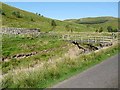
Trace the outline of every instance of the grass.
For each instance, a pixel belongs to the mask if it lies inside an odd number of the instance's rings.
[[[49,87],[60,81],[61,81],[83,71],[90,67],[99,63],[107,58],[116,54],[118,50],[117,45],[112,47],[112,48],[95,53],[91,53],[90,55],[81,55],[77,58],[76,59],[72,59],[64,57],[64,58],[57,61],[57,60],[54,60],[54,62],[49,62],[48,64],[48,60],[53,57],[55,57],[55,59],[57,59],[57,57],[60,57],[69,50],[71,46],[70,47],[68,43],[61,40],[58,40],[58,38],[52,36],[42,35],[37,36],[31,35],[25,35],[27,36],[21,35],[15,35],[17,36],[9,35],[3,35],[2,40],[2,57],[6,57],[9,58],[14,55],[22,53],[36,52],[40,52],[36,55],[28,58],[25,58],[17,60],[13,58],[9,60],[11,61],[5,62],[0,63],[2,65],[1,69],[2,67],[3,74],[7,73],[7,75],[3,77],[3,81],[2,86],[4,88],[44,88]],[[19,8],[12,7],[3,3],[2,4],[2,8],[0,8],[0,10],[2,9],[6,15],[2,15],[2,22],[3,20],[2,26],[4,27],[31,28],[39,28],[41,32],[57,32],[58,35],[66,34],[75,35],[74,32],[76,32],[76,35],[80,35],[85,38],[87,36],[101,36],[106,35],[104,36],[109,36],[112,34],[107,32],[99,33],[93,33],[98,27],[103,26],[105,30],[107,26],[113,24],[114,28],[116,28],[116,20],[115,18],[105,17],[110,20],[103,23],[91,26],[89,25],[85,25],[72,22],[65,21],[55,20],[56,25],[54,28],[51,26],[51,22],[53,19],[48,18],[44,16],[40,16],[33,13],[18,9]],[[32,67],[30,68],[35,68],[34,70],[26,71],[18,71],[13,73],[12,71],[15,70],[22,68],[23,69],[28,68]],[[36,68],[35,64],[36,66],[36,64],[41,65],[39,64],[43,62],[45,62],[42,68]],[[101,22],[101,18],[95,18],[96,21],[93,22]],[[48,51],[44,53],[44,52],[40,53],[42,50],[46,50]],[[92,20],[88,20],[89,22],[93,21],[93,19]],[[15,12],[14,14],[12,13]]]
[[[2,57],[5,57],[10,58],[12,56],[17,55],[15,54],[25,53],[34,52],[38,52],[38,54],[34,56],[27,58],[22,58],[18,60],[17,60],[14,58],[9,59],[11,60],[7,62],[2,62],[2,67],[3,73],[7,73],[7,72],[16,68],[31,67],[38,63],[39,62],[50,60],[48,59],[52,57],[55,56],[53,57],[59,56],[66,52],[69,48],[68,43],[61,40],[57,40],[57,39],[51,36],[52,37],[45,35],[46,36],[41,36],[41,35],[37,37],[36,36],[32,36],[32,39],[31,37],[21,36],[14,36],[4,35],[2,40],[3,44],[2,51],[3,49],[2,53]],[[46,50],[46,52],[41,52],[45,50]],[[65,47],[67,48],[62,48]]]
[[[10,73],[5,77],[4,78],[3,83],[3,87],[6,88],[24,88],[22,87],[27,88],[44,88],[49,87],[53,85],[58,82],[70,77],[73,75],[74,75],[83,71],[84,70],[85,70],[90,67],[97,64],[111,56],[116,55],[114,54],[118,53],[118,45],[116,45],[106,50],[101,50],[101,51],[96,53],[92,53],[89,55],[83,55],[78,58],[74,60],[67,58],[65,60],[58,62],[55,63],[57,64],[46,63],[46,64],[43,69],[38,69],[33,71],[25,72],[20,72],[16,74],[12,74]],[[12,76],[10,75],[14,75],[13,79]]]
[[[64,41],[57,39],[59,38],[54,37],[54,35],[45,34],[44,36],[44,34],[42,35],[37,36],[31,35],[33,36],[27,35],[29,36],[19,35],[14,35],[16,36],[10,35],[3,35],[2,42],[2,46],[3,44],[2,48],[3,52],[2,50],[2,57],[5,57],[10,58],[10,57],[15,55],[17,54],[34,52],[38,52],[40,53],[36,55],[31,57],[26,58],[22,58],[18,60],[14,59],[16,58],[11,58],[10,61],[6,62],[2,62],[2,67],[3,73],[7,73],[12,70],[14,69],[18,69],[25,68],[33,67],[37,64],[41,62],[48,61],[50,58],[55,57],[59,57],[66,52],[67,52],[67,50],[72,46],[69,46],[68,42],[64,42]],[[110,36],[112,34],[110,33],[89,33],[89,34],[85,32],[80,32],[82,33],[77,33],[75,34],[71,33],[67,33],[65,34],[81,35],[83,38],[87,34],[88,37],[87,38],[90,36],[101,36],[106,35]],[[57,35],[61,35],[64,33],[58,33],[55,35],[59,36]],[[41,52],[45,50],[48,52]],[[66,48],[61,48],[64,47]]]
[[[112,56],[116,55],[117,53],[118,55],[118,51],[120,54],[120,51],[117,50],[120,50],[120,48],[118,49],[119,48],[115,46],[113,47],[106,50],[108,51],[103,51],[103,50],[98,53],[93,53],[89,55],[85,56],[87,55],[79,56],[81,57],[76,59],[79,60],[81,60],[82,57],[83,61],[84,62],[79,61],[81,62],[74,62],[76,61],[69,62],[69,65],[73,64],[71,65],[73,65],[70,69],[69,71],[67,68],[68,71],[65,72],[68,72],[63,75],[62,73],[63,76],[57,80],[56,80],[51,83],[51,81],[46,85],[44,86],[46,87],[50,87],[56,84],[56,83],[60,83],[59,82],[69,78],[72,76],[82,72],[83,71],[101,62],[111,57]],[[65,66],[65,70],[66,70],[66,68]]]
[[[15,55],[15,54],[23,52],[24,53],[35,51],[40,51],[46,49],[52,48],[56,46],[56,47],[60,45],[60,42],[62,46],[62,42],[58,41],[55,39],[48,37],[44,36],[46,37],[38,36],[40,37],[33,36],[32,38],[24,36],[25,37],[19,36],[3,36],[2,43],[3,41],[3,49],[2,47],[3,51],[3,57],[9,56],[7,57],[11,56]],[[13,46],[15,47],[12,47]]]
[[[107,27],[110,26],[114,29],[118,29],[118,18],[110,17],[111,16],[107,17],[91,17],[79,19],[72,19],[68,20],[70,19],[66,20],[68,22],[72,22],[77,23],[81,25],[85,25],[85,26],[94,28],[95,30],[99,30],[101,26],[102,28],[103,26],[103,30],[104,32],[109,30],[107,30]]]
[[[73,23],[66,22],[58,20],[54,20],[57,26],[53,29],[53,26],[51,26],[51,23],[53,19],[51,19],[41,15],[40,16],[35,14],[35,13],[28,12],[14,7],[10,6],[6,4],[2,3],[2,8],[1,6],[0,10],[4,11],[5,15],[2,15],[2,26],[5,27],[10,27],[25,28],[38,28],[41,30],[39,31],[46,32],[51,31],[58,32],[65,31],[70,32],[71,30],[76,32],[87,31],[89,31],[87,30],[88,28],[90,32],[91,31],[93,31],[93,28],[89,27],[91,28],[86,27],[86,26]],[[16,11],[18,16],[16,16],[16,14],[14,15],[13,13],[16,13]],[[65,27],[68,25],[69,25],[69,29]],[[20,15],[20,18],[17,17],[19,17]]]
[[[2,5],[2,7],[0,7],[0,10],[4,11],[5,15],[2,15],[2,26],[5,27],[9,27],[26,28],[38,28],[41,30],[39,31],[46,32],[50,31],[59,32],[65,32],[63,31],[70,32],[94,32],[99,29],[101,28],[99,27],[103,27],[103,31],[106,32],[108,26],[112,26],[114,30],[115,29],[118,28],[118,19],[113,17],[100,17],[86,18],[82,18],[82,22],[86,22],[90,23],[95,22],[100,22],[106,20],[107,20],[107,21],[103,23],[94,24],[90,25],[92,24],[78,24],[81,23],[81,19],[74,19],[62,21],[58,20],[54,20],[57,26],[53,29],[53,26],[51,26],[51,23],[53,19],[49,18],[46,17],[41,15],[37,15],[37,14],[22,10],[8,5],[3,3],[1,3]],[[16,13],[16,11],[18,16],[17,16],[12,13]]]
[[[2,42],[2,57],[5,58],[5,57],[10,58],[10,61],[6,62],[2,62],[3,73],[7,73],[9,71],[14,69],[24,67],[22,68],[32,67],[39,62],[46,61],[50,59],[50,58],[54,56],[55,57],[59,56],[63,54],[71,47],[69,43],[58,39],[59,38],[54,37],[54,35],[44,34],[46,35],[42,34],[44,35],[37,35],[39,36],[31,35],[33,36],[27,35],[29,36],[25,35],[14,35],[16,36],[10,35],[3,35]],[[97,33],[89,33],[89,34],[85,32],[80,32],[82,33],[77,33],[75,34],[71,33],[67,33],[65,34],[75,35],[79,35],[83,37],[87,36],[86,35],[86,33],[88,37],[85,38],[88,38],[90,36],[101,36],[106,35],[110,36],[111,34],[112,33],[108,33],[104,34],[106,33],[101,34]],[[36,55],[28,58],[22,58],[18,60],[14,59],[16,58],[11,58],[12,56],[23,53],[26,54],[24,53],[29,53],[32,52],[36,52],[40,53]],[[58,36],[64,34],[62,33],[57,33],[56,35]],[[41,52],[45,50],[48,52]],[[64,48],[61,47],[66,47]]]

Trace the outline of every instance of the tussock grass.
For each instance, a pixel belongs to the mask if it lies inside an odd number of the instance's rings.
[[[4,35],[3,34],[3,38],[2,40],[3,44],[2,51],[2,57],[6,57],[11,59],[7,62],[1,62],[2,66],[3,73],[7,73],[9,71],[17,68],[30,67],[34,67],[34,65],[38,64],[38,63],[43,61],[47,61],[50,59],[48,58],[59,56],[67,51],[69,47],[68,42],[61,41],[56,39],[56,38],[48,36],[41,36],[41,35],[37,37],[36,36],[32,36],[32,40],[30,37],[24,36],[16,36],[10,35],[12,36]],[[28,53],[30,52],[37,52],[39,53],[35,55],[27,58],[16,59],[16,58],[11,58],[12,57],[14,55],[22,53]],[[65,47],[67,48],[62,48]],[[47,51],[44,51],[45,50]]]
[[[65,58],[63,61],[54,63],[55,64],[47,63],[43,66],[43,69],[39,69],[27,72],[20,72],[16,74],[12,74],[8,75],[3,78],[3,86],[1,87],[6,88],[10,87],[13,88],[21,88],[25,87],[28,88],[35,87],[44,88],[49,87],[57,82],[61,81],[71,76],[88,68],[100,62],[109,57],[114,55],[114,54],[118,53],[118,45],[115,45],[105,50],[99,50],[101,51],[94,53],[96,52],[94,52],[90,54],[84,55],[80,55],[80,57],[76,59]]]

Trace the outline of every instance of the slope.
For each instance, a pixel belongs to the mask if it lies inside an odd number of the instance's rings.
[[[118,29],[118,18],[107,16],[109,17],[92,17],[77,19],[69,19],[64,21],[68,22],[72,22],[82,25],[86,25],[88,27],[92,27],[97,30],[101,28],[102,26],[103,30],[103,31],[107,31],[107,27],[110,26],[114,29]]]
[[[88,31],[88,27],[84,26],[86,25],[81,25],[73,23],[66,22],[58,20],[54,20],[56,24],[56,26],[52,26],[51,23],[53,19],[48,18],[42,15],[36,14],[29,12],[13,7],[6,4],[2,3],[2,8],[0,8],[0,12],[2,15],[2,26],[7,27],[11,27],[26,28],[38,28],[42,31],[67,31],[67,32],[70,31]],[[90,27],[89,30],[91,31],[94,29]]]

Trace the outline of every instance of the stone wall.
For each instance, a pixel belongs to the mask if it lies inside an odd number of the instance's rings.
[[[39,34],[40,33],[40,29],[32,29],[20,28],[6,27],[2,27],[1,30],[2,34]]]

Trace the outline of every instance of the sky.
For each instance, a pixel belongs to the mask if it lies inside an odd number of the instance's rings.
[[[107,16],[119,17],[118,16],[118,3],[116,2],[7,2],[5,3],[10,5],[21,9],[24,10],[36,13],[39,13],[46,17],[47,17],[60,20],[69,19],[75,19],[89,17]]]
[[[0,0],[2,2],[119,2],[120,0]]]

